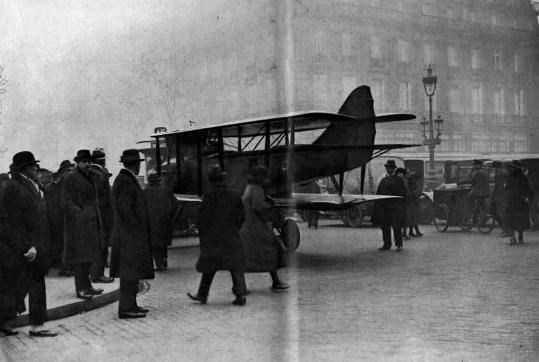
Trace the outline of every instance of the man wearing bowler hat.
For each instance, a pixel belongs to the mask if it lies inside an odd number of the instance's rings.
[[[8,298],[4,301],[12,301],[6,305],[0,306],[0,331],[6,335],[12,335],[18,333],[6,327],[5,322],[15,317],[17,313],[24,311],[24,295],[29,294],[29,316],[31,327],[29,334],[35,337],[55,337],[56,333],[42,327],[47,318],[45,275],[48,271],[48,252],[49,234],[44,195],[37,182],[38,163],[31,152],[23,151],[13,155],[13,162],[10,167],[12,175],[6,186],[0,203],[3,207],[2,214],[2,222],[3,236],[0,241],[0,295]]]
[[[111,266],[110,271],[111,277],[120,277],[120,295],[118,313],[119,319],[145,317],[148,310],[137,305],[136,296],[138,289],[138,283],[140,279],[153,279],[154,273],[150,242],[147,208],[143,193],[137,179],[140,169],[141,158],[137,149],[129,149],[124,151],[121,158],[124,168],[120,171],[113,184],[112,191],[114,221],[113,242],[111,254]]]
[[[75,171],[67,177],[63,190],[63,201],[65,209],[65,234],[64,263],[73,267],[77,297],[83,299],[90,299],[95,295],[101,294],[103,289],[94,289],[90,280],[90,269],[93,262],[105,243],[103,229],[100,222],[101,218],[97,190],[97,178],[90,170],[91,154],[89,150],[79,150],[74,160],[76,164]]]
[[[115,279],[104,276],[105,267],[108,256],[109,248],[111,245],[111,239],[113,218],[112,211],[111,188],[109,180],[110,175],[105,166],[106,157],[103,148],[97,148],[92,153],[92,161],[91,170],[96,178],[97,192],[101,218],[100,225],[102,228],[105,241],[101,246],[102,248],[95,256],[91,269],[91,281],[94,283],[111,283]]]
[[[391,238],[391,229],[393,229],[395,244],[398,252],[403,250],[403,241],[401,231],[405,215],[406,197],[406,189],[403,179],[394,174],[397,167],[394,160],[388,160],[385,165],[387,176],[382,179],[377,190],[377,194],[382,195],[388,195],[399,196],[402,198],[394,199],[386,199],[376,201],[373,213],[373,222],[381,227],[383,235],[383,246],[378,249],[382,251],[390,250],[392,245]]]

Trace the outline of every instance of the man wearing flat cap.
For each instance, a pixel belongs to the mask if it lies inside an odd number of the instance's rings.
[[[134,149],[124,150],[120,162],[122,162],[124,167],[114,181],[112,188],[113,209],[114,219],[113,242],[111,254],[111,265],[110,272],[112,277],[120,277],[120,294],[118,312],[119,319],[145,317],[148,310],[137,305],[136,296],[138,289],[138,283],[140,279],[154,279],[153,263],[151,252],[147,208],[143,192],[137,179],[140,169],[141,158],[138,150]]]
[[[56,333],[43,328],[47,315],[45,281],[44,277],[48,271],[48,264],[49,234],[44,195],[37,182],[38,163],[31,152],[23,151],[13,155],[13,162],[10,167],[12,175],[5,188],[0,205],[2,205],[2,224],[3,236],[0,240],[0,292],[5,305],[0,305],[0,332],[6,335],[13,335],[18,333],[6,327],[6,322],[15,318],[16,314],[24,311],[24,295],[29,294],[29,316],[31,327],[29,334],[36,337],[55,337]]]
[[[97,188],[98,179],[91,171],[91,154],[89,150],[79,150],[74,160],[76,164],[75,171],[68,176],[63,187],[63,202],[65,209],[65,234],[64,263],[73,267],[77,297],[83,299],[90,299],[95,295],[101,294],[103,289],[94,289],[90,280],[90,269],[93,262],[105,244],[104,231],[102,227]]]
[[[387,176],[382,179],[377,190],[377,195],[386,195],[399,196],[402,198],[394,199],[386,199],[376,201],[373,211],[373,223],[377,224],[381,227],[383,236],[383,246],[378,249],[382,251],[390,250],[392,245],[391,236],[391,230],[392,228],[395,241],[395,245],[398,252],[403,250],[403,240],[401,230],[405,218],[406,196],[406,189],[403,179],[395,175],[395,171],[397,167],[394,160],[388,160],[385,165]]]
[[[110,175],[105,166],[106,160],[105,151],[101,148],[97,148],[92,153],[92,161],[91,170],[96,178],[97,191],[101,218],[100,223],[102,225],[105,242],[101,245],[102,249],[95,255],[91,269],[91,281],[94,283],[111,283],[115,279],[104,276],[106,262],[108,257],[109,247],[111,247],[111,241],[113,217],[112,212],[111,185],[109,181]]]

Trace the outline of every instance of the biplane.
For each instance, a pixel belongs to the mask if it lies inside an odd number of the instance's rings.
[[[227,185],[241,193],[246,185],[248,172],[253,166],[262,165],[268,167],[271,184],[266,192],[278,216],[273,219],[274,226],[281,235],[286,246],[293,251],[299,246],[299,229],[293,220],[285,218],[283,210],[292,209],[343,210],[367,202],[395,196],[371,195],[343,195],[343,172],[365,166],[368,161],[393,149],[418,146],[401,144],[374,144],[377,123],[412,120],[416,115],[399,113],[375,115],[369,86],[360,86],[351,92],[337,113],[313,111],[291,113],[165,132],[157,132],[151,136],[155,139],[156,163],[156,173],[166,174],[180,203],[199,202],[209,186],[205,173],[210,165],[218,163],[227,174]],[[294,193],[296,187],[318,179],[339,174],[339,194]],[[365,173],[362,171],[362,194]]]

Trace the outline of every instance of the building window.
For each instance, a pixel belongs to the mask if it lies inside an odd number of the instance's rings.
[[[317,33],[314,38],[314,50],[315,54],[319,54],[323,53],[324,49],[324,35],[321,33]]]
[[[456,18],[456,13],[454,8],[453,7],[449,7],[447,10],[447,16],[449,19],[453,19]]]
[[[498,143],[498,151],[502,153],[506,153],[510,152],[509,147],[509,141],[506,137],[502,136],[499,136]]]
[[[477,20],[476,13],[473,11],[471,11],[470,14],[470,21],[472,22],[476,22]]]
[[[425,15],[434,15],[434,7],[430,0],[428,0],[422,4],[422,13]]]
[[[518,23],[517,19],[513,19],[512,22],[512,27],[513,29],[517,29],[518,27]]]
[[[494,59],[494,69],[497,71],[502,71],[502,64],[501,53],[500,51],[496,51],[493,55]]]
[[[398,39],[397,43],[398,49],[398,57],[399,61],[404,62],[408,62],[409,60],[408,42],[405,41],[401,39]]]
[[[482,114],[483,112],[483,104],[482,87],[480,86],[476,86],[471,88],[471,113],[476,114]]]
[[[515,91],[514,92],[514,107],[515,115],[522,116],[525,114],[524,101],[524,91],[522,90],[517,90]]]
[[[492,25],[496,26],[499,25],[497,16],[495,15],[494,14],[491,18],[491,21]]]
[[[352,54],[352,38],[351,34],[345,33],[343,33],[341,37],[342,41],[342,52],[344,56],[351,56]]]
[[[373,80],[371,88],[374,104],[374,108],[377,110],[381,110],[385,108],[384,85],[384,81],[382,80]]]
[[[449,46],[448,49],[448,65],[451,66],[458,66],[459,64],[458,59],[458,55],[456,47],[452,46]]]
[[[497,114],[503,115],[505,114],[504,95],[503,89],[496,89],[494,92],[494,112]]]
[[[520,58],[519,54],[514,54],[514,72],[519,73],[521,72],[521,56]]]
[[[466,150],[466,144],[464,135],[460,134],[454,134],[452,137],[453,150],[459,152],[467,151]]]
[[[440,137],[441,143],[440,141],[439,149],[440,151],[445,152],[450,152],[451,150],[451,145],[450,136],[446,134],[442,134]]]
[[[376,36],[371,36],[371,58],[378,59],[382,58],[381,57],[381,42],[380,37]]]
[[[424,64],[431,64],[431,65],[435,63],[434,55],[435,49],[433,44],[427,44],[424,44],[423,48],[424,58]]]
[[[407,110],[405,111],[411,110],[412,107],[411,102],[411,84],[408,82],[399,82],[399,106],[401,110]]]
[[[527,136],[525,135],[515,135],[513,139],[514,141],[514,152],[523,152],[521,153],[527,152]]]
[[[459,89],[456,87],[451,87],[449,90],[449,111],[453,113],[459,113],[461,112],[459,98]]]
[[[379,7],[380,5],[380,0],[369,0],[369,2],[370,6],[375,7]]]
[[[480,54],[478,50],[474,49],[472,49],[471,52],[471,63],[472,69],[476,70],[480,68],[481,67],[480,60]]]

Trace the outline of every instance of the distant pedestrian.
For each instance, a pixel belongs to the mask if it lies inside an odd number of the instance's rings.
[[[468,220],[471,219],[472,223],[477,223],[478,210],[479,208],[486,211],[485,209],[487,200],[490,195],[490,190],[487,171],[483,167],[483,161],[475,159],[473,162],[472,170],[470,176],[471,189],[466,198],[466,211]],[[483,220],[479,221],[483,223]]]
[[[90,279],[90,271],[92,263],[104,244],[104,235],[100,222],[101,218],[99,204],[97,197],[97,178],[90,170],[91,155],[89,150],[79,150],[74,160],[76,164],[75,171],[66,178],[63,190],[63,202],[65,209],[65,241],[63,261],[67,265],[72,266],[74,273],[76,294],[79,299],[90,299],[95,295],[103,294],[103,289],[97,289],[92,286]]]
[[[407,235],[407,231],[409,224],[409,219],[411,215],[409,215],[409,199],[407,196],[406,200],[406,204],[404,210],[404,215],[402,221],[401,235],[403,240],[408,240],[411,238]],[[405,192],[408,197],[410,192],[408,185],[406,181],[407,177],[407,173],[405,168],[399,167],[395,170],[394,175],[402,179],[403,180],[406,192]]]
[[[264,187],[269,185],[268,169],[263,166],[254,166],[248,176],[248,180],[247,185],[242,197],[245,208],[246,219],[241,229],[240,234],[245,247],[247,267],[246,272],[269,272],[272,280],[272,284],[271,289],[275,291],[282,291],[288,289],[289,285],[281,281],[276,270],[286,266],[286,260],[284,259],[283,246],[274,233],[271,224],[270,218],[271,204],[267,201]]]
[[[208,174],[208,179],[211,184],[211,190],[203,196],[199,222],[200,256],[196,264],[196,268],[202,275],[197,295],[188,294],[190,299],[206,304],[211,284],[216,273],[221,270],[230,271],[233,285],[232,290],[236,297],[232,303],[241,306],[246,305],[246,289],[244,273],[245,269],[245,254],[239,231],[245,219],[244,209],[240,195],[236,192],[227,188],[224,178],[225,174],[218,165],[209,167]]]
[[[60,275],[65,276],[73,276],[71,269],[62,262],[62,257],[64,249],[65,212],[62,199],[62,191],[66,178],[74,169],[75,165],[68,160],[64,160],[60,164],[58,171],[56,172],[51,184],[45,195],[49,225],[51,245],[50,253],[51,261],[51,265],[60,268]]]
[[[172,244],[173,219],[178,206],[178,202],[174,196],[162,183],[161,177],[156,173],[151,173],[148,177],[148,187],[143,191],[147,205],[149,222],[150,235],[150,239],[152,250],[153,259],[155,264],[156,271],[162,271],[168,269],[168,257],[167,248]]]
[[[531,196],[531,191],[527,177],[523,174],[522,165],[518,160],[513,160],[511,164],[508,165],[509,172],[505,186],[506,198],[505,220],[511,236],[510,243],[512,245],[516,243],[515,232],[518,232],[518,243],[524,243],[523,230],[528,229],[530,225],[528,207],[528,200]]]
[[[99,224],[104,240],[100,244],[100,248],[94,256],[90,272],[91,276],[92,283],[111,283],[115,279],[105,276],[105,268],[107,261],[111,244],[113,221],[113,216],[111,192],[111,187],[109,179],[111,175],[106,167],[106,156],[103,148],[97,148],[92,152],[91,159],[91,172],[95,175],[97,196],[100,212],[98,213],[99,219]]]
[[[510,232],[507,227],[504,219],[506,198],[505,184],[507,180],[508,172],[500,161],[493,161],[493,167],[495,171],[494,178],[494,188],[492,193],[491,202],[491,213],[498,224],[502,230],[500,237],[506,237],[510,236]]]
[[[138,150],[134,149],[124,150],[120,161],[124,166],[114,181],[112,188],[113,210],[114,217],[113,244],[111,254],[111,262],[110,273],[111,277],[120,277],[120,293],[118,315],[120,319],[145,317],[148,309],[137,305],[136,297],[138,290],[138,284],[140,279],[154,279],[154,274],[150,242],[147,208],[143,192],[136,178],[140,171],[140,163],[144,160],[140,158]]]
[[[46,293],[45,276],[48,272],[48,263],[49,237],[47,217],[43,191],[39,186],[37,180],[38,163],[31,152],[23,151],[14,155],[11,167],[12,177],[8,182],[3,192],[3,197],[0,201],[4,209],[4,238],[2,242],[3,247],[1,258],[3,271],[8,271],[7,286],[3,285],[0,289],[7,289],[7,293],[1,293],[11,297],[12,307],[7,314],[8,319],[13,318],[13,312],[22,312],[24,308],[24,298],[27,293],[29,297],[29,318],[31,326],[29,334],[35,337],[53,337],[58,334],[43,327],[47,317]],[[4,321],[0,321],[1,331],[6,335],[12,335],[17,333],[6,327],[4,314]]]
[[[420,186],[419,178],[418,174],[414,172],[410,172],[406,178],[406,188],[407,192],[406,205],[406,222],[408,226],[409,230],[408,235],[411,237],[420,237],[424,235],[419,231],[420,208],[420,201],[422,192]]]
[[[529,207],[529,211],[531,222],[531,226],[533,230],[539,230],[539,210],[538,206],[539,198],[539,180],[536,175],[532,170],[528,169],[525,174],[529,181],[531,191],[531,195],[528,201]]]
[[[373,223],[381,226],[383,237],[383,246],[378,249],[381,251],[390,250],[392,245],[391,236],[391,229],[393,231],[397,252],[403,251],[403,241],[401,233],[401,229],[405,215],[406,195],[406,191],[404,181],[394,174],[397,167],[394,160],[388,160],[385,165],[387,176],[382,179],[377,190],[377,195],[384,195],[401,196],[397,199],[385,199],[376,201],[373,211]]]

